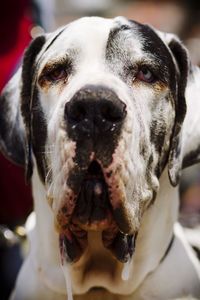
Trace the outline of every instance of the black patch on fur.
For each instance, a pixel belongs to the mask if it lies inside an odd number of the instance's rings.
[[[180,124],[182,124],[186,113],[185,91],[187,83],[188,73],[189,64],[188,63],[188,58],[186,50],[181,44],[181,43],[175,40],[172,40],[169,44],[169,46],[178,64],[179,69],[180,73],[178,77],[178,94],[176,116],[176,122]]]
[[[191,151],[184,157],[182,165],[182,168],[186,168],[200,162],[200,145],[198,145],[195,150]]]
[[[181,149],[181,140],[180,133],[183,121],[186,113],[185,90],[187,82],[188,70],[188,58],[187,51],[178,40],[174,39],[168,45],[171,51],[171,53],[166,45],[153,29],[147,25],[141,24],[131,20],[128,24],[132,25],[133,29],[138,31],[139,37],[141,38],[142,46],[144,53],[150,54],[151,59],[155,58],[155,65],[157,65],[156,73],[161,80],[168,84],[174,100],[175,110],[175,119],[174,126],[171,138],[170,148],[168,156],[169,158],[169,177],[172,185],[177,185],[182,165],[182,158],[180,157]],[[113,34],[111,30],[106,49],[106,58],[109,60],[114,60],[115,55],[119,57],[119,59],[123,59],[124,55],[121,49],[123,49],[123,45],[117,45],[116,37],[120,35],[120,31],[115,30]],[[162,132],[157,134],[157,139],[151,135],[159,152],[161,151],[163,142],[164,132]],[[172,56],[173,55],[177,63],[179,69],[177,72]],[[128,66],[130,62],[123,61]],[[124,33],[124,42],[126,37]],[[123,37],[120,41],[123,43]],[[165,165],[165,162],[159,164]],[[125,59],[127,60],[126,54]],[[127,27],[127,29],[131,32]],[[130,32],[129,37],[130,39]]]
[[[33,79],[35,74],[35,70],[36,66],[34,65],[35,59],[38,53],[39,53],[43,46],[45,42],[46,41],[44,36],[40,36],[33,40],[32,42],[25,52],[22,69],[22,80],[21,103],[21,110],[25,125],[26,125],[26,138],[27,136],[26,143],[26,178],[28,182],[29,180],[32,175],[33,170],[31,152],[32,137],[31,134],[31,114],[32,104],[34,89],[34,85],[35,83]]]
[[[75,167],[71,170],[67,179],[67,185],[76,193],[74,194],[78,194],[79,192],[80,187],[83,180],[86,172],[90,163],[90,156],[92,152],[93,146],[93,144],[91,140],[86,139],[81,141],[80,140],[76,142],[76,149],[79,149],[79,151],[76,151],[76,154],[74,158],[74,162],[76,163]]]
[[[165,141],[166,129],[164,125],[162,126],[159,125],[161,124],[158,124],[157,120],[154,119],[151,124],[150,129],[150,136],[151,144],[152,142],[155,146],[156,151],[160,154],[162,153],[164,141]]]
[[[162,40],[158,36],[150,26],[138,23],[134,21],[129,21],[130,26],[124,25],[111,29],[108,39],[106,47],[106,59],[114,63],[116,58],[122,61],[123,59],[124,70],[118,71],[122,74],[118,74],[122,79],[128,83],[132,84],[132,80],[137,72],[139,66],[144,64],[146,66],[147,62],[144,54],[144,61],[139,60],[135,62],[130,58],[130,54],[127,45],[126,46],[127,40],[131,40],[131,36],[135,37],[135,34],[138,30],[138,36],[141,41],[143,50],[155,63],[148,66],[152,71],[157,78],[163,82],[169,84],[171,91],[175,93],[176,86],[176,82],[174,81],[175,75],[175,69],[173,61],[168,49]],[[115,72],[115,68],[113,71]]]
[[[48,168],[46,160],[45,152],[45,148],[47,136],[47,127],[46,120],[44,114],[42,110],[41,104],[39,100],[38,94],[38,90],[35,88],[32,101],[32,113],[31,124],[32,146],[33,152],[35,156],[37,164],[38,171],[41,179],[44,183],[46,175],[48,171]]]
[[[24,119],[24,123],[26,124],[26,134],[27,138],[26,143],[26,179],[29,180],[32,175],[33,170],[31,153],[32,151],[32,142],[33,144],[33,150],[35,154],[39,172],[41,178],[43,182],[45,181],[46,165],[45,155],[44,154],[45,148],[44,148],[47,136],[47,127],[41,105],[38,96],[38,92],[36,89],[36,75],[37,67],[40,62],[40,59],[36,66],[35,62],[35,58],[42,48],[46,41],[45,36],[40,36],[33,40],[27,49],[24,56],[22,72],[22,86],[21,99],[22,97],[21,107],[22,115]],[[65,29],[64,27],[52,40],[47,46],[44,53],[49,49],[54,42],[61,34]]]
[[[175,123],[171,143],[169,159],[169,176],[171,183],[173,186],[177,185],[181,174],[182,164],[182,157],[180,157],[181,149],[181,137],[180,133],[182,126],[186,113],[185,89],[187,84],[188,72],[188,68],[189,66],[188,61],[188,57],[186,49],[182,46],[180,42],[174,39],[168,44],[171,50],[178,65],[179,70],[179,74],[177,74],[178,87],[176,101],[176,110]],[[178,170],[173,168],[178,164]]]
[[[186,52],[179,42],[171,42],[169,46],[171,49],[178,65],[180,65],[180,72],[181,76],[178,76],[173,59],[168,47],[166,45],[153,29],[147,25],[140,24],[134,21],[129,21],[130,27],[126,26],[125,29],[128,30],[127,35],[127,39],[131,39],[131,35],[132,33],[134,38],[137,31],[142,44],[142,48],[144,52],[144,62],[145,64],[145,52],[155,64],[151,64],[150,68],[154,71],[157,78],[169,86],[174,101],[174,105],[176,112],[175,122],[173,132],[171,138],[171,153],[174,152],[174,156],[178,157],[180,150],[178,134],[179,134],[186,110],[185,104],[184,93],[186,83],[187,67],[187,56]],[[133,60],[133,62],[129,61],[129,54],[127,51],[126,31],[115,28],[110,31],[106,49],[106,59],[111,63],[111,67],[117,60],[121,61],[124,60],[123,64],[126,68],[129,67],[129,75],[127,72],[117,75],[121,76],[124,81],[129,84],[129,80],[132,85],[132,80],[127,77],[133,77],[134,72],[137,72],[137,66]],[[165,128],[158,128],[155,119],[151,126],[150,141],[155,145],[156,151],[160,154],[160,158],[156,167],[156,172],[160,175],[164,168],[170,153],[163,153],[163,146],[166,132]],[[131,63],[133,67],[133,75],[130,71]],[[139,61],[139,65],[143,63],[142,61]],[[180,83],[182,79],[185,83]],[[114,68],[112,72],[116,72]],[[177,85],[179,86],[178,91],[177,90]],[[120,72],[122,71],[116,70]]]
[[[0,107],[1,114],[0,115],[0,122],[1,148],[2,152],[9,158],[14,162],[25,167],[26,169],[26,178],[30,178],[32,171],[31,149],[30,126],[30,105],[32,94],[32,78],[34,71],[33,67],[35,59],[45,42],[45,36],[40,36],[33,41],[27,49],[25,53],[22,70],[22,81],[21,100],[21,104],[19,98],[19,106],[16,108],[17,110],[16,116],[12,116],[12,104],[10,98],[9,90],[4,92],[5,93],[1,96]],[[24,132],[23,128],[20,128],[19,119],[21,111],[23,117],[26,129],[26,132]],[[20,90],[20,86],[16,86],[16,90],[18,87]],[[11,119],[14,118],[15,120]]]
[[[113,215],[115,220],[117,224],[120,229],[120,231],[126,234],[133,234],[130,219],[129,221],[125,215],[124,210],[124,208],[122,204],[120,206],[115,209],[113,209]]]
[[[168,82],[170,89],[174,97],[176,94],[176,73],[174,63],[168,49],[162,40],[150,26],[138,23],[134,21],[129,21],[132,23],[137,26],[139,33],[140,36],[144,41],[142,45],[142,49],[143,49],[145,53],[149,53],[150,54],[155,58],[155,62],[160,65],[160,70],[158,70],[158,74],[160,71],[160,75],[161,79],[164,75],[166,81]]]
[[[24,139],[24,137],[23,133],[20,129],[19,120],[19,108],[16,115],[15,120],[11,119],[12,117],[10,111],[10,106],[8,102],[8,98],[10,97],[9,92],[5,92],[0,98],[0,148],[3,154],[9,159],[15,163],[21,166],[25,165]],[[10,123],[11,120],[13,123]]]
[[[150,126],[150,140],[151,142],[155,147],[156,152],[159,154],[159,158],[158,163],[155,168],[154,172],[158,178],[160,177],[167,163],[169,153],[165,151],[164,151],[163,147],[165,142],[165,138],[167,131],[166,133],[166,128],[165,124],[158,124],[157,120],[155,119],[154,118]]]

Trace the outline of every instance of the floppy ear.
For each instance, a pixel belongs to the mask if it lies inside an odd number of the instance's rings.
[[[3,154],[9,159],[19,165],[24,166],[25,164],[25,154],[24,147],[25,135],[24,126],[20,110],[20,101],[21,95],[20,97],[21,85],[21,67],[18,71],[9,82],[4,89],[0,98],[0,148]]]
[[[177,72],[177,78],[173,79],[177,81],[176,95],[175,108],[175,125],[173,130],[173,134],[171,140],[171,144],[168,162],[168,172],[170,181],[173,186],[175,186],[178,184],[181,173],[183,156],[182,152],[182,131],[181,131],[186,112],[186,106],[185,93],[187,82],[189,65],[188,61],[188,54],[186,49],[176,37],[172,35],[169,36],[173,37],[168,41],[168,45],[171,51],[176,66]]]
[[[33,89],[33,82],[35,62],[36,57],[42,48],[45,42],[45,36],[40,36],[33,40],[25,52],[22,66],[5,87],[0,98],[0,148],[4,155],[13,162],[26,168],[26,178],[29,179],[32,174],[31,142],[30,124],[31,120],[30,108]]]

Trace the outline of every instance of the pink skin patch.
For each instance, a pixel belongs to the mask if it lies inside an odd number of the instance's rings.
[[[74,210],[76,201],[76,197],[73,191],[71,190],[69,190],[66,194],[65,198],[62,202],[62,203],[57,213],[56,222],[58,226],[60,232],[65,232],[66,228],[67,227],[69,223]]]
[[[110,200],[112,206],[114,210],[120,207],[121,205],[121,203],[125,202],[125,195],[124,188],[122,185],[122,183],[120,177],[117,175],[115,175],[111,178],[106,178],[106,182],[107,182],[109,188]]]
[[[62,204],[57,213],[56,223],[58,227],[60,243],[59,242],[60,247],[61,261],[62,263],[64,259],[70,262],[76,262],[80,258],[87,247],[88,242],[87,239],[87,232],[79,227],[77,224],[72,221],[72,216],[75,208],[76,202],[76,197],[73,191],[69,190],[66,194],[65,198],[62,202]],[[67,258],[66,256],[66,252],[63,251],[63,243],[67,251]]]

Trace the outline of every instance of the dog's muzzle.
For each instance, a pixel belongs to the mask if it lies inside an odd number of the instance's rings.
[[[76,166],[70,173],[67,182],[68,185],[74,193],[74,208],[72,213],[68,219],[65,231],[61,236],[61,245],[64,243],[69,261],[76,261],[80,258],[87,246],[87,232],[90,230],[97,230],[102,232],[102,241],[104,246],[110,250],[119,261],[126,262],[133,253],[134,249],[135,236],[131,235],[127,235],[121,232],[114,217],[112,204],[110,200],[110,191],[105,175],[104,170],[112,162],[114,150],[117,146],[122,126],[126,116],[126,106],[117,96],[112,90],[104,87],[87,86],[78,91],[70,101],[65,106],[65,118],[68,137],[76,142],[76,155],[74,159]]]

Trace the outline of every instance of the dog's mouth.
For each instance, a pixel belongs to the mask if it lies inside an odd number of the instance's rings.
[[[94,160],[89,166],[86,174],[81,186],[80,191],[78,195],[75,210],[73,216],[73,220],[80,225],[80,227],[86,230],[102,230],[107,229],[112,222],[112,217],[111,213],[112,209],[109,200],[109,196],[108,187],[105,181],[103,173],[99,164]]]
[[[62,255],[65,253],[65,259],[71,262],[77,262],[87,248],[88,242],[88,231],[100,231],[102,234],[102,242],[104,247],[110,250],[116,259],[124,263],[128,261],[133,255],[135,244],[136,234],[129,235],[122,232],[118,226],[114,217],[112,204],[110,200],[109,186],[106,181],[100,164],[96,161],[92,161],[89,166],[87,171],[82,181],[76,200],[76,204],[69,222],[64,233],[60,235],[60,247]],[[62,250],[64,246],[65,251]]]

